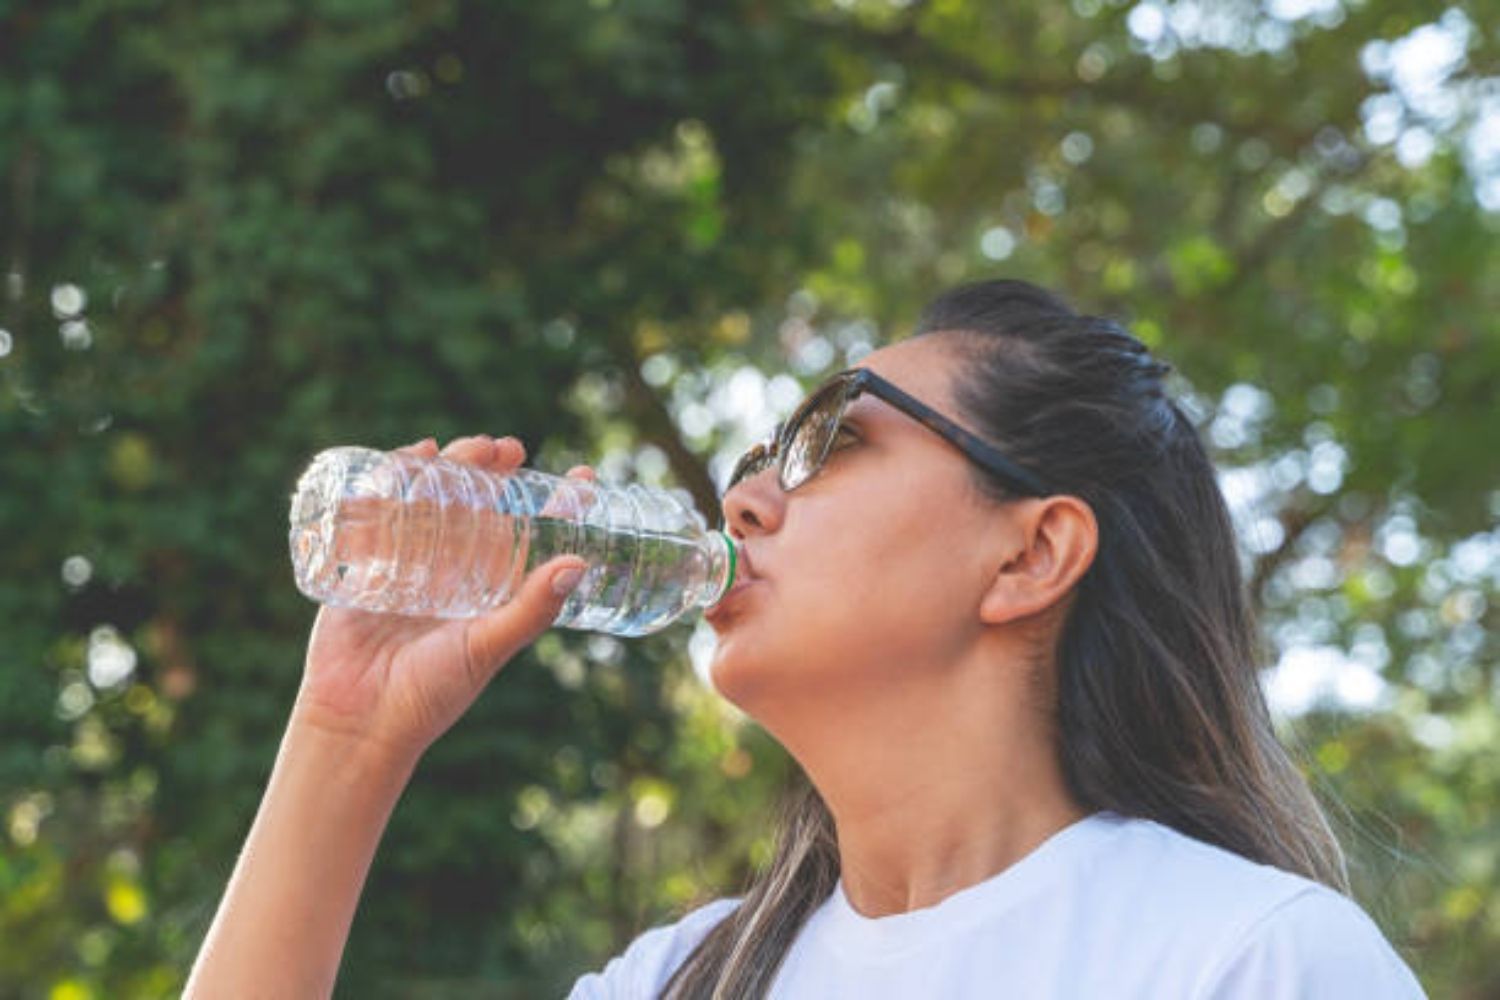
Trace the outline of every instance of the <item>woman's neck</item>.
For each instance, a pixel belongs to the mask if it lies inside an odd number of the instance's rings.
[[[1089,814],[1069,793],[1050,726],[1031,698],[957,683],[937,692],[904,692],[901,697],[842,704],[838,723],[796,727],[809,738],[785,741],[811,778],[835,818],[845,894],[856,911],[872,918],[929,907],[1012,866],[1054,834]]]
[[[989,879],[1020,861],[1053,835],[1087,815],[1085,810],[1070,801],[1040,802],[1007,806],[994,802],[980,803],[966,782],[934,783],[902,801],[892,798],[853,816],[835,811],[844,891],[852,907],[866,917],[879,917],[934,906],[952,894]]]

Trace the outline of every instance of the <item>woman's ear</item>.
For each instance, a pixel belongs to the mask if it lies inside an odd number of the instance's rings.
[[[998,549],[991,585],[981,600],[980,617],[985,624],[996,625],[1029,617],[1060,604],[1084,574],[1097,554],[1098,528],[1092,508],[1081,499],[1065,494],[1023,500],[1008,506],[1008,525]]]

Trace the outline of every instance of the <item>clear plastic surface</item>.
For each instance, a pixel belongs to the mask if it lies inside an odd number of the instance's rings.
[[[728,536],[707,530],[700,515],[669,493],[635,485],[619,488],[522,469],[503,476],[445,460],[342,446],[320,453],[299,479],[290,510],[290,549],[297,585],[304,594],[324,604],[381,612],[450,618],[474,616],[509,601],[527,572],[561,554],[576,554],[588,561],[588,567],[554,624],[630,637],[657,631],[691,611],[714,604],[732,584],[734,557]]]

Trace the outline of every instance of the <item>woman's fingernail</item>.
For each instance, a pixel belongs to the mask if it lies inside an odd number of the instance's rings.
[[[583,574],[583,567],[570,567],[555,575],[552,582],[554,593],[559,596],[564,596],[570,593],[579,583]]]

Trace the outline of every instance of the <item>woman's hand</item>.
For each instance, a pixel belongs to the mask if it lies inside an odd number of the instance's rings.
[[[530,572],[512,601],[482,616],[461,620],[401,616],[325,606],[319,610],[311,635],[293,722],[336,734],[361,746],[412,761],[460,717],[504,664],[545,630],[555,619],[586,563],[578,557],[557,557]],[[511,472],[525,462],[525,449],[516,438],[495,439],[484,435],[453,440],[440,454],[446,459],[498,473]],[[431,439],[398,451],[428,458],[439,454]],[[592,480],[594,474],[587,466],[576,466],[567,475]]]
[[[568,589],[565,571],[586,565],[578,556],[557,557],[531,572],[511,603],[467,621],[408,617],[321,607],[310,638],[301,688],[261,805],[185,989],[186,998],[330,996],[360,892],[382,833],[420,754],[466,710],[501,666],[556,619]],[[480,436],[453,441],[441,455],[494,472],[509,472],[524,462],[524,450],[518,441]],[[431,441],[401,450],[430,458],[438,452]],[[593,479],[587,467],[574,467],[569,476]]]

